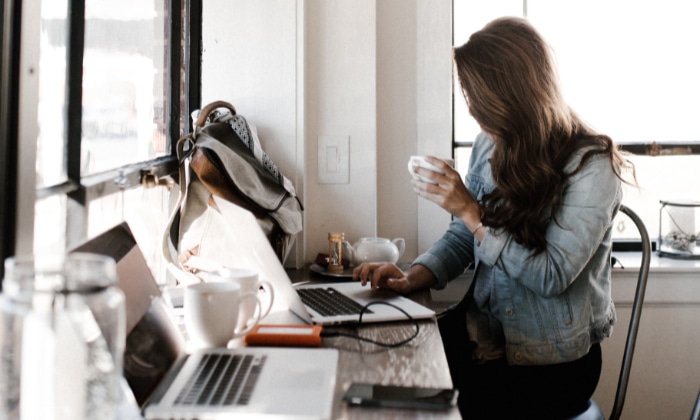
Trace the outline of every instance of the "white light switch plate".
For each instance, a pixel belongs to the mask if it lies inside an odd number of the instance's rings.
[[[349,183],[349,136],[318,136],[318,182],[321,184],[342,184]]]

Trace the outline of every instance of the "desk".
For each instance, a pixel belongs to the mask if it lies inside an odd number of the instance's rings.
[[[404,418],[457,419],[461,418],[456,408],[446,413],[347,406],[342,401],[342,395],[352,382],[364,382],[385,384],[451,388],[452,384],[436,321],[420,321],[420,333],[412,342],[399,348],[385,349],[374,345],[343,337],[324,339],[324,346],[340,349],[340,353],[333,411],[335,418],[352,419],[356,418],[371,419]],[[413,332],[415,327],[412,323],[393,323],[389,325],[366,326],[359,328],[359,333],[366,337],[384,341],[395,341]]]
[[[418,336],[406,345],[396,348],[386,348],[347,337],[329,337],[323,339],[323,347],[339,349],[339,359],[332,413],[334,419],[461,419],[459,411],[456,407],[448,411],[436,411],[378,408],[348,406],[342,400],[343,394],[352,382],[363,382],[390,385],[416,386],[442,388],[452,388],[452,382],[436,319],[418,321],[420,330]],[[411,336],[415,330],[415,325],[411,322],[393,322],[391,323],[369,324],[358,327],[329,327],[336,330],[382,342],[396,342]],[[285,308],[283,311],[272,312],[261,322],[272,324],[303,324],[302,320]],[[296,270],[288,272],[293,283],[305,281],[316,282],[327,281],[327,279],[309,277],[309,272],[305,270]],[[408,297],[428,307],[433,307],[431,294],[428,289],[411,294]],[[237,339],[238,345],[244,345],[241,339]],[[180,328],[186,333],[183,323]]]
[[[460,419],[459,409],[455,408],[447,412],[437,412],[348,406],[342,402],[342,395],[352,382],[365,382],[396,385],[452,388],[452,383],[436,320],[419,321],[420,331],[418,336],[408,344],[398,348],[385,348],[346,337],[325,338],[322,346],[335,348],[340,351],[333,412],[333,419],[382,419],[401,418],[434,419]],[[348,332],[384,342],[396,342],[412,334],[415,328],[412,322],[397,322],[395,323],[371,324],[357,328],[346,328]],[[430,291],[424,290],[413,294],[408,297],[426,306],[432,306]],[[308,278],[307,272],[296,270],[289,275],[294,283]],[[310,279],[315,282],[321,279]]]

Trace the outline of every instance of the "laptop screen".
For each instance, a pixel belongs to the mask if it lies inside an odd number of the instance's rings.
[[[72,252],[88,252],[110,256],[115,259],[118,278],[118,286],[125,294],[126,318],[126,341],[123,366],[124,375],[138,403],[142,407],[150,397],[155,388],[169,370],[184,353],[185,345],[180,328],[173,319],[142,253],[128,225],[124,222],[73,249]]]

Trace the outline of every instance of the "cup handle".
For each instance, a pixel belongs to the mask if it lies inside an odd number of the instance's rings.
[[[396,259],[400,259],[403,255],[405,251],[405,239],[400,237],[396,238],[392,241],[397,247],[399,252],[398,258]]]
[[[246,334],[252,330],[259,322],[261,318],[261,304],[259,298],[257,297],[257,293],[252,292],[248,292],[241,295],[241,302],[245,299],[251,298],[255,300],[257,306],[257,310],[255,310],[253,316],[246,320],[246,327],[241,331],[234,331],[233,338],[237,338],[242,336]],[[249,322],[254,319],[254,322]]]
[[[260,286],[264,289],[266,293],[269,293],[269,304],[264,312],[260,316],[261,319],[268,315],[271,310],[273,306],[274,300],[274,289],[269,281],[261,281]]]

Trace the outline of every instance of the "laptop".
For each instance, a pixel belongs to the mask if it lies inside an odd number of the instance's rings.
[[[435,311],[390,290],[381,290],[372,292],[369,285],[363,287],[359,281],[342,281],[323,283],[309,283],[293,286],[288,275],[252,213],[223,199],[213,196],[218,212],[211,212],[210,217],[223,218],[218,221],[209,221],[216,226],[226,226],[227,231],[216,230],[215,234],[244,239],[217,255],[217,250],[209,250],[209,258],[193,257],[185,264],[190,268],[206,272],[213,271],[226,267],[252,269],[258,271],[261,279],[269,281],[273,286],[275,297],[273,309],[284,310],[279,305],[287,305],[288,309],[307,324],[332,325],[358,323],[360,310],[367,304],[372,303],[362,315],[362,323],[401,321],[409,319],[423,319],[435,317]],[[334,299],[333,303],[326,305],[315,305],[311,302],[314,298],[321,299],[322,294],[324,299]],[[331,313],[342,305],[335,300],[343,300],[347,303],[342,306],[353,312]],[[175,269],[171,272],[182,274],[183,270]],[[216,261],[226,261],[225,265]],[[377,304],[373,302],[382,302],[387,304]],[[230,223],[222,223],[226,219]]]
[[[123,223],[72,250],[76,252],[89,252],[112,256],[117,263],[118,285],[126,296],[127,335],[124,358],[124,376],[145,419],[182,418],[215,419],[237,417],[244,418],[331,419],[339,351],[331,349],[247,347],[231,349],[221,348],[187,352],[185,339],[170,307],[166,303],[144,258],[127,224]]]

